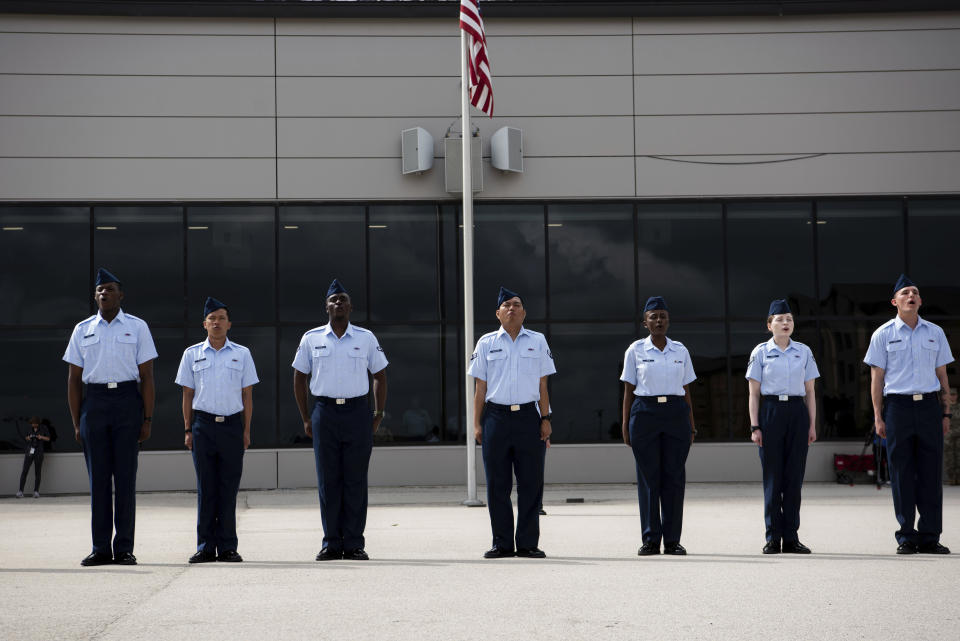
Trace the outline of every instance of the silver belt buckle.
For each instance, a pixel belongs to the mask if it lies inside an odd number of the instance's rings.
[[[513,412],[519,411],[520,409],[520,405],[518,404],[514,404],[510,406],[510,410]]]
[[[784,402],[782,401],[787,401],[789,400],[789,396],[785,394],[782,394],[778,396],[778,400]]]
[[[658,396],[657,399],[657,403],[667,403],[668,399],[667,396]]]
[[[338,398],[334,400],[337,405],[345,405],[346,401],[346,399],[344,398]]]
[[[225,421],[225,417],[223,416],[215,416],[215,422],[220,423],[226,422]]]
[[[915,394],[913,394],[912,399],[914,401],[919,401],[923,400],[923,394],[919,393]]]
[[[107,389],[115,389],[118,387],[118,383],[114,382],[110,382],[106,384]]]

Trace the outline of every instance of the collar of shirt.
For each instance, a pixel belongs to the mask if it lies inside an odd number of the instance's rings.
[[[904,327],[911,331],[915,331],[919,329],[923,326],[927,324],[927,322],[918,316],[918,321],[916,327],[911,330],[910,329],[909,325],[906,324],[898,314],[894,320],[894,326],[899,333]]]
[[[782,353],[786,353],[792,349],[797,349],[793,340],[791,339],[787,339],[789,340],[787,348],[781,350],[779,346],[776,344],[775,340],[771,337],[766,344],[769,349],[774,349]]]
[[[114,321],[118,321],[122,324],[125,322],[126,318],[124,313],[122,309],[120,309],[114,319]],[[96,315],[96,324],[100,324],[101,322],[108,325],[113,323],[108,323],[103,317],[99,309]]]
[[[498,339],[505,337],[512,343],[516,342],[511,338],[503,326],[501,326],[497,332],[496,337]],[[517,342],[521,336],[529,335],[529,332],[522,325],[517,336]]]
[[[647,351],[654,351],[660,352],[659,348],[654,345],[650,336],[642,339],[643,348]],[[666,344],[662,353],[665,353],[672,350],[677,350],[672,340],[666,337]]]
[[[351,336],[354,334],[354,327],[352,323],[348,322],[347,327],[342,337],[337,337],[330,323],[324,326],[323,334],[327,335],[331,334],[339,340],[341,340],[348,335]]]
[[[213,348],[209,341],[209,337],[205,339],[201,346],[201,353],[209,349],[215,352],[222,351],[228,349],[232,349],[233,345],[229,338],[225,338],[225,342],[221,350],[217,350]]]

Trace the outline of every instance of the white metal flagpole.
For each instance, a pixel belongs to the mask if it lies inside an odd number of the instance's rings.
[[[473,219],[470,116],[469,81],[467,64],[468,48],[468,33],[461,28],[461,71],[462,153],[463,241],[464,351],[465,358],[464,363],[469,366],[473,351],[474,332],[473,243]],[[474,381],[469,375],[465,375],[465,430],[467,461],[467,497],[461,504],[472,507],[484,505],[477,497],[476,461],[476,447],[473,427],[474,405]]]

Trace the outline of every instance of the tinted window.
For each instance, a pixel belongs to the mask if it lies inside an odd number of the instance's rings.
[[[945,267],[956,263],[956,254],[960,237],[960,200],[910,201],[908,218],[910,247],[909,258],[909,276],[920,285],[923,301],[921,314],[925,316],[960,315],[960,281],[955,268]]]
[[[440,315],[437,254],[438,236],[437,208],[430,206],[371,206],[369,216],[371,318],[375,320],[409,321],[438,320]]]
[[[544,231],[544,210],[542,206],[532,205],[481,205],[476,207],[474,245],[475,265],[475,316],[479,321],[494,317],[497,306],[497,294],[501,286],[516,292],[522,296],[529,320],[546,317],[546,293]]]

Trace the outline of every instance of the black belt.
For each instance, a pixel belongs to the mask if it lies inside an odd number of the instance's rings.
[[[118,390],[130,388],[135,388],[139,383],[135,380],[131,380],[127,381],[106,383],[87,383],[87,390]]]
[[[316,401],[325,405],[330,404],[345,407],[351,407],[361,403],[367,404],[367,395],[350,398],[336,398],[321,396],[316,397]]]
[[[763,395],[762,398],[764,401],[773,402],[792,402],[801,401],[806,397],[802,396],[778,395]]]
[[[487,401],[485,405],[498,410],[515,412],[527,408],[533,408],[536,404],[535,400],[527,403],[507,405]]]
[[[235,418],[239,419],[242,415],[242,411],[231,415],[217,415],[200,410],[194,410],[194,414],[203,418],[218,423],[223,423]]]
[[[934,391],[934,392],[911,394],[887,394],[886,398],[897,398],[907,400],[918,401],[938,398],[938,392]]]
[[[684,399],[685,401],[685,396],[673,395],[652,395],[650,396],[636,396],[636,398],[643,399],[658,403],[667,403],[669,399]]]

